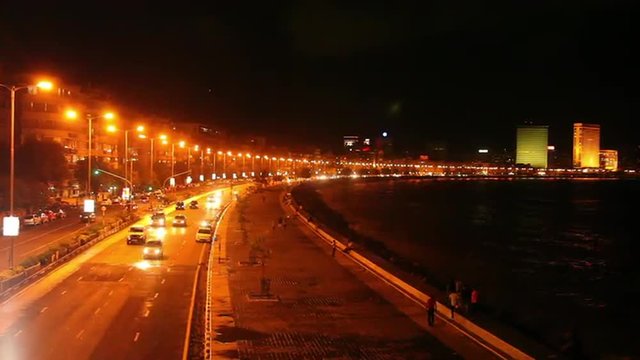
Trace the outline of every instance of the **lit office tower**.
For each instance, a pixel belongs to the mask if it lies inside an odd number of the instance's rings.
[[[576,168],[598,168],[600,165],[600,125],[594,124],[574,123],[573,144],[573,166]]]
[[[520,164],[529,165],[536,168],[547,168],[548,140],[548,126],[544,125],[522,125],[517,128],[516,160],[516,164]]]
[[[618,167],[618,152],[615,150],[600,150],[600,167],[606,170],[613,171],[617,171]]]

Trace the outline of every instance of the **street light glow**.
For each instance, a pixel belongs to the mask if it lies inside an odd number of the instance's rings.
[[[49,91],[50,90],[53,88],[53,83],[49,81],[39,81],[36,86],[41,89]]]
[[[167,135],[163,134],[159,135],[159,138],[162,140],[166,140],[168,139]]]
[[[115,114],[111,112],[108,112],[104,114],[103,117],[108,120],[111,120],[115,118]]]
[[[112,124],[110,125],[108,125],[106,129],[107,129],[108,132],[112,132],[113,133],[117,131],[118,130],[116,126]]]
[[[69,109],[65,111],[65,117],[69,119],[75,119],[79,116],[78,115],[76,111],[72,109]]]
[[[138,125],[140,126],[137,126],[136,130],[139,132],[143,132],[145,129],[146,128],[142,125]]]
[[[180,148],[184,148],[186,143],[184,142],[186,141],[179,141],[179,146]]]

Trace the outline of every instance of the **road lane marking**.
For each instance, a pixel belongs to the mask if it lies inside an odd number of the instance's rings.
[[[61,293],[61,295],[65,295],[67,292],[67,290],[63,290]]]
[[[164,277],[161,281],[161,284],[164,284],[166,280]]]
[[[113,290],[111,290],[108,294],[108,296],[111,296],[113,294]]]
[[[158,299],[156,298],[160,295],[159,294],[157,291],[154,296],[154,299]]]
[[[122,277],[117,281],[122,282],[124,280],[124,276]]]
[[[85,331],[85,329],[82,329],[76,336],[77,339],[81,339],[80,338],[83,334]]]
[[[143,317],[148,317],[150,313],[150,310],[148,309],[146,309],[144,315],[143,313]]]
[[[94,315],[96,315],[100,312],[101,308],[102,307],[98,307],[94,312]]]
[[[81,281],[83,278],[83,276],[80,276],[77,280],[77,281]]]
[[[136,332],[135,336],[133,340],[135,342],[137,342],[138,338],[139,340],[140,332]]]
[[[14,337],[15,337],[21,334],[22,332],[22,330],[18,330],[14,335]]]
[[[43,313],[49,308],[45,306],[45,307],[41,309],[40,313]]]

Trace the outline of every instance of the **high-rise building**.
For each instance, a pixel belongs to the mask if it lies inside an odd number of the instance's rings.
[[[600,163],[600,167],[606,170],[617,171],[618,167],[618,154],[617,150],[600,150],[600,157],[599,159]]]
[[[548,164],[548,126],[544,125],[522,125],[517,128],[516,160],[516,164],[530,165],[530,166],[538,168],[546,168]]]
[[[596,168],[600,167],[600,125],[596,124],[574,123],[573,140],[573,166],[576,168]]]

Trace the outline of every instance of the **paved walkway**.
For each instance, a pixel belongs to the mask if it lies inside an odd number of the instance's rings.
[[[249,196],[233,205],[219,228],[220,244],[214,244],[214,250],[222,259],[213,266],[213,329],[215,333],[212,346],[212,358],[267,359],[423,359],[459,358],[492,359],[493,355],[439,319],[434,328],[428,328],[424,308],[406,298],[338,252],[333,257],[330,248],[318,240],[306,227],[295,220],[290,220],[284,225],[278,226],[279,217],[286,219],[287,215],[280,202],[281,189],[267,189]],[[261,290],[262,277],[270,279],[270,295],[263,296]],[[263,265],[252,263],[251,248],[260,260],[262,252],[268,254]]]

